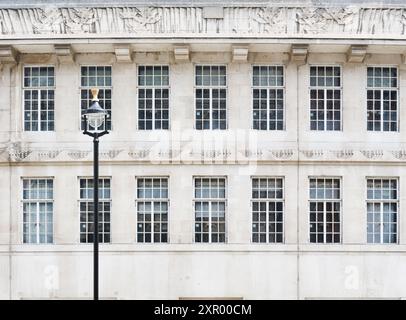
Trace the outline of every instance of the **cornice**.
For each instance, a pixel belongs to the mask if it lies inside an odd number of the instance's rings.
[[[154,37],[167,36],[180,37],[184,35],[235,36],[271,36],[306,37],[310,35],[333,36],[345,36],[349,38],[356,36],[374,37],[378,36],[397,37],[406,35],[406,4],[393,6],[374,6],[370,4],[352,5],[314,6],[293,4],[289,5],[274,4],[262,5],[238,6],[227,3],[220,7],[191,6],[171,5],[167,2],[165,5],[153,6],[108,6],[86,7],[50,6],[27,8],[0,8],[0,35],[6,39],[34,37],[57,38],[104,37],[111,35]]]

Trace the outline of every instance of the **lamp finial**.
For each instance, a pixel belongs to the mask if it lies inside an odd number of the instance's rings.
[[[91,89],[92,97],[93,95],[92,101],[99,101],[98,97],[99,89],[95,88],[93,88]]]

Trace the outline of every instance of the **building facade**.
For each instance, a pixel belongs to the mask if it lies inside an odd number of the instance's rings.
[[[107,299],[177,299],[200,298],[278,299],[359,298],[406,298],[406,6],[403,1],[293,1],[286,3],[274,1],[223,1],[222,6],[212,1],[96,1],[78,2],[13,0],[0,3],[0,299],[86,299],[92,296],[93,186],[92,142],[83,133],[82,113],[89,105],[91,88],[98,87],[100,103],[110,114],[105,128],[111,132],[100,140],[100,296]]]

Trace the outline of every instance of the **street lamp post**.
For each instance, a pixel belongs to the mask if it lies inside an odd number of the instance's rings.
[[[99,105],[97,95],[98,97],[98,89],[92,89],[91,91],[93,96],[92,101],[92,105],[87,109],[83,115],[85,122],[85,128],[83,134],[87,135],[93,138],[93,145],[94,161],[93,165],[94,173],[93,181],[94,191],[94,215],[93,219],[94,223],[93,247],[94,245],[93,256],[93,272],[94,280],[93,284],[94,288],[94,300],[99,300],[99,236],[98,213],[99,197],[98,193],[99,171],[99,160],[98,156],[99,152],[99,138],[104,135],[110,133],[105,129],[100,131],[99,129],[106,121],[108,115],[106,111]]]

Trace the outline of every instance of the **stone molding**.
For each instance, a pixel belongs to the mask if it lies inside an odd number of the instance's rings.
[[[356,149],[331,150],[282,148],[271,149],[250,147],[242,148],[237,147],[201,148],[190,145],[181,146],[176,149],[166,145],[156,145],[152,144],[138,149],[128,148],[109,148],[100,150],[100,161],[126,162],[133,161],[151,163],[192,163],[198,162],[205,163],[234,163],[259,162],[265,163],[298,161],[303,162],[318,162],[355,163],[359,162],[376,163],[382,162],[389,163],[397,163],[406,161],[406,150]],[[93,157],[90,149],[84,150],[76,149],[76,150],[60,148],[56,150],[31,147],[16,143],[0,149],[0,163],[66,162],[92,161]]]
[[[352,37],[356,35],[377,37],[382,36],[401,36],[406,34],[406,6],[392,7],[343,6],[339,7],[311,7],[271,5],[265,6],[220,6],[215,8],[175,6],[155,6],[145,7],[125,6],[97,7],[93,8],[79,7],[9,8],[0,8],[0,36],[10,38],[26,37],[28,35],[52,38],[56,36],[66,38],[79,36],[96,38],[110,35],[137,36],[158,36],[168,35],[176,37],[187,35],[202,36],[210,34],[227,36],[238,34],[242,36],[256,35],[286,37],[301,35]]]

